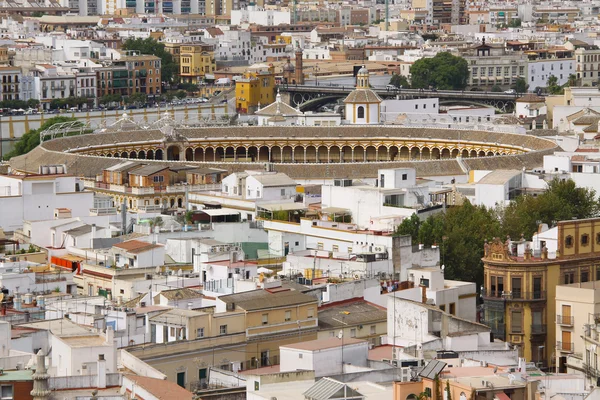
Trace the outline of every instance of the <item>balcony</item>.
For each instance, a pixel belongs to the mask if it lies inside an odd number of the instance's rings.
[[[565,342],[557,341],[556,347],[558,351],[571,353],[574,349],[574,343],[572,342]]]
[[[556,323],[559,325],[566,326],[573,326],[574,324],[574,317],[572,316],[565,316],[557,315],[556,319]]]
[[[495,299],[500,299],[510,301],[546,301],[546,291],[526,291],[528,292],[520,291],[489,291],[485,288],[482,293],[484,298]]]
[[[547,333],[547,329],[546,325],[531,324],[531,334],[534,335],[544,335]]]

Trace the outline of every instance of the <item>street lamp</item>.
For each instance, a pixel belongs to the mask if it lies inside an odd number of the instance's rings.
[[[320,71],[320,67],[319,67],[315,65],[314,67],[313,65],[313,70],[315,77],[316,86],[318,86],[318,77],[317,73]]]

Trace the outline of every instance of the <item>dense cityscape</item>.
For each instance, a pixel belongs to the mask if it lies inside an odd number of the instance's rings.
[[[347,0],[343,1],[143,0],[0,0],[0,400],[600,400],[600,220],[600,1]]]

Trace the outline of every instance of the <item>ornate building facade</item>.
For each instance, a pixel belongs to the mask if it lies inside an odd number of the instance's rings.
[[[534,242],[527,242],[522,238],[518,241],[513,241],[509,238],[504,242],[497,238],[485,245],[484,266],[484,281],[482,293],[483,301],[484,323],[490,327],[495,336],[510,343],[518,348],[521,356],[547,367],[557,367],[560,371],[564,370],[567,356],[573,352],[573,337],[580,332],[573,326],[570,309],[562,307],[558,309],[556,303],[556,285],[600,280],[600,219],[583,220],[559,221],[555,229],[556,239],[546,241],[540,236],[534,236]],[[557,251],[548,251],[550,247]]]

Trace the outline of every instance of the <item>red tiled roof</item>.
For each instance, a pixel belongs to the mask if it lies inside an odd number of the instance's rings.
[[[150,250],[154,248],[161,247],[160,245],[150,243],[138,240],[130,240],[125,242],[124,242],[113,245],[113,247],[119,248],[131,253],[138,253]]]
[[[193,394],[187,390],[181,387],[174,382],[158,379],[133,375],[124,375],[129,379],[149,392],[157,399],[164,399],[193,400]]]

